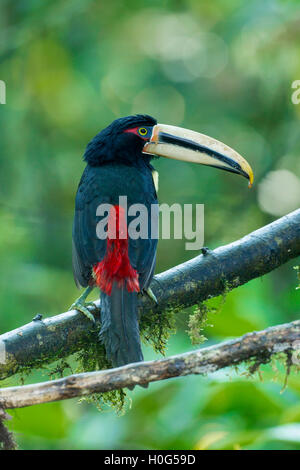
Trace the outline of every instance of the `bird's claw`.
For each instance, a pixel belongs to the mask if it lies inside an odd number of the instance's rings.
[[[91,302],[87,303],[83,303],[79,301],[75,301],[71,306],[69,310],[76,310],[80,312],[85,315],[88,319],[94,323],[95,323],[95,319],[92,313],[88,310],[87,306],[90,306],[88,305],[95,307],[95,305]]]
[[[157,305],[158,303],[157,299],[155,295],[150,287],[148,287],[144,292],[148,295],[150,299],[152,299]]]

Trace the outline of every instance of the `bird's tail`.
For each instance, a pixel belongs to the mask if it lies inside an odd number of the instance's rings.
[[[138,319],[137,296],[137,292],[128,292],[126,286],[120,286],[114,281],[112,288],[111,296],[102,291],[100,300],[101,318],[101,325],[100,338],[104,345],[106,350],[107,357],[112,363],[113,367],[118,367],[129,363],[143,361],[143,357],[140,340]]]

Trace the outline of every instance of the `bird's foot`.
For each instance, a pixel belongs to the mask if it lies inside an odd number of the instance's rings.
[[[95,323],[95,319],[93,315],[89,310],[88,307],[93,307],[91,308],[96,309],[95,303],[91,302],[86,302],[86,299],[89,294],[93,289],[93,288],[89,286],[85,290],[81,296],[72,304],[69,310],[73,310],[74,309],[84,314],[88,319],[94,323]]]
[[[95,319],[93,315],[88,308],[89,307],[93,307],[94,309],[96,308],[93,302],[86,302],[78,298],[71,306],[69,309],[70,310],[76,310],[80,312],[85,315],[88,319],[94,323],[95,323]]]
[[[150,299],[152,299],[157,305],[158,303],[157,299],[155,295],[150,287],[148,287],[148,288],[144,290],[144,293],[148,295]]]

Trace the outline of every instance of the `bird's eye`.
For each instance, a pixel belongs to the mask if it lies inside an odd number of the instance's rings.
[[[142,127],[138,129],[139,134],[144,137],[145,136],[147,135],[148,131],[146,128]]]

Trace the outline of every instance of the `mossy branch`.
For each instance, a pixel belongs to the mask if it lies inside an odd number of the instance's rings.
[[[299,359],[295,354],[299,350],[300,342],[300,320],[290,323],[271,327],[261,331],[250,333],[236,339],[161,360],[131,364],[123,367],[101,371],[89,372],[70,376],[57,380],[30,385],[0,389],[0,406],[4,409],[18,408],[43,403],[61,400],[98,393],[102,393],[138,385],[145,385],[151,382],[192,374],[207,374],[226,367],[239,364],[244,361],[255,360],[255,365],[267,363],[275,353],[286,353],[297,366]]]
[[[173,268],[154,277],[151,287],[158,301],[157,307],[146,295],[142,297],[140,302],[141,330],[145,332],[145,337],[151,336],[150,332],[156,320],[169,322],[170,312],[177,312],[184,308],[197,304],[209,298],[223,293],[271,271],[288,261],[300,255],[300,209],[230,244],[211,251],[204,250],[202,254],[187,262]],[[0,380],[26,369],[35,368],[66,357],[89,346],[90,342],[95,340],[95,336],[100,327],[97,311],[95,328],[82,314],[75,311],[71,311],[40,321],[34,321],[15,330],[0,336]],[[5,360],[1,360],[1,352],[5,351]],[[171,322],[169,328],[173,328]],[[157,329],[159,335],[159,325]]]
[[[12,419],[11,418],[0,406],[0,450],[13,450],[17,449],[17,446],[13,433],[8,430],[4,423],[4,421]]]

